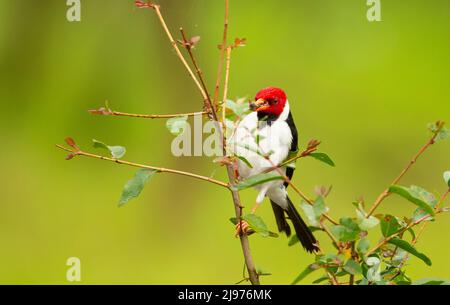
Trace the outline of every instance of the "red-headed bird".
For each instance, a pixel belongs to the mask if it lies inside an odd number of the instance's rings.
[[[273,167],[278,166],[284,162],[290,153],[298,151],[298,133],[290,110],[290,106],[284,91],[274,87],[269,87],[261,90],[257,93],[254,101],[250,102],[250,108],[252,112],[245,116],[238,124],[230,140],[231,148],[236,155],[243,157],[238,159],[238,170],[240,178],[245,178],[262,173]],[[282,180],[274,180],[255,186],[259,192],[256,199],[256,204],[252,210],[253,214],[265,198],[269,197],[275,216],[279,232],[285,232],[287,236],[291,236],[291,229],[287,221],[286,214],[291,221],[298,238],[304,248],[309,252],[318,251],[317,241],[310,230],[301,217],[288,196],[286,189],[289,184]],[[279,169],[291,180],[294,172],[294,168],[284,166]],[[237,224],[237,234],[241,229],[241,224]],[[245,158],[251,166],[241,160]]]

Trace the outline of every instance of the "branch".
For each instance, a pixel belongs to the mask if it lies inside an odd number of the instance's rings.
[[[186,49],[187,50],[193,65],[196,71],[196,72],[207,98],[207,104],[203,105],[209,107],[204,107],[204,110],[210,113],[213,105],[211,99],[210,95],[207,88],[205,81],[203,77],[203,73],[201,69],[199,67],[192,51],[193,45],[194,47],[194,43],[192,40],[190,41],[187,40],[185,32],[182,27],[181,29],[180,27],[181,36],[182,34],[182,41],[183,45]]]
[[[421,155],[434,143],[436,138],[438,134],[444,126],[444,122],[438,122],[437,125],[438,126],[429,140],[413,157],[406,166],[396,178],[392,181],[391,185],[397,184],[401,179],[408,171]],[[370,210],[365,217],[370,217],[385,198],[389,196],[389,186],[380,194],[372,206]]]
[[[167,168],[151,166],[122,160],[103,156],[90,153],[80,150],[77,146],[73,145],[71,149],[65,147],[61,145],[56,145],[56,147],[65,151],[70,152],[67,159],[71,159],[76,156],[83,156],[103,160],[110,161],[115,163],[120,164],[141,168],[154,170],[159,173],[170,173],[179,175],[186,176],[201,180],[210,182],[212,183],[229,189],[229,185],[221,181],[216,180],[209,177],[198,175],[193,173],[176,170]]]
[[[162,15],[160,10],[160,6],[149,2],[145,3],[141,1],[136,1],[136,6],[143,8],[150,8],[154,9],[163,28],[163,29],[167,36],[172,46],[175,51],[177,56],[180,60],[186,69],[190,77],[191,77],[201,94],[205,103],[208,102],[209,98],[202,86],[182,54],[167,25]]]
[[[217,73],[215,89],[214,94],[213,102],[215,109],[217,109],[219,94],[219,90],[221,79],[222,74],[222,70],[224,59],[227,41],[228,30],[228,26],[229,4],[229,0],[225,0],[225,10],[224,25],[222,42],[220,46],[220,56]]]
[[[223,95],[222,112],[222,120],[224,137],[225,139],[226,131],[226,123],[225,125],[226,119],[226,103],[228,92],[228,87],[229,77],[231,58],[231,54],[232,48],[230,45],[228,48],[227,46],[226,66],[225,74],[224,89]]]
[[[122,112],[112,110],[107,107],[102,107],[98,109],[87,110],[92,114],[96,115],[115,116],[122,116],[138,118],[152,119],[169,118],[185,116],[189,116],[204,115],[210,113],[206,111],[200,112],[181,113],[173,114],[138,114]]]

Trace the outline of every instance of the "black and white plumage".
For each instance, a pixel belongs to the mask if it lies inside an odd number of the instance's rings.
[[[236,155],[244,157],[253,167],[249,167],[245,162],[238,160],[238,169],[240,177],[244,179],[264,172],[268,169],[279,165],[286,160],[290,152],[297,152],[298,142],[298,133],[290,109],[289,103],[283,90],[273,87],[269,87],[258,92],[254,102],[250,103],[250,107],[253,111],[240,121],[230,141],[232,149]],[[317,241],[295,208],[286,191],[288,183],[281,180],[274,180],[256,186],[258,193],[254,210],[261,204],[266,196],[270,199],[279,231],[285,232],[287,236],[291,236],[291,229],[287,221],[286,214],[292,222],[297,236],[305,249],[309,252],[318,251]],[[281,167],[282,172],[291,180],[295,169],[289,167]]]

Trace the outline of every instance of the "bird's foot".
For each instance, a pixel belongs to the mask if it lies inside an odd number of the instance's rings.
[[[236,228],[235,237],[242,235],[240,234],[245,234],[249,233],[250,229],[250,227],[248,223],[246,221],[242,220],[238,222],[235,228]]]

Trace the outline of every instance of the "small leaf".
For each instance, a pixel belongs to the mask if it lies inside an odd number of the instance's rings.
[[[311,153],[307,156],[310,156],[329,165],[334,167],[335,165],[335,164],[332,160],[327,154],[318,152],[314,152],[316,153]]]
[[[437,132],[435,139],[436,142],[441,141],[443,141],[450,137],[450,131],[442,125],[444,125],[444,122],[439,121],[437,122],[428,124],[428,128],[433,134]]]
[[[230,109],[234,114],[240,117],[249,112],[249,105],[250,104],[242,102],[240,99],[236,102],[235,102],[232,100],[227,100],[226,103],[226,108]]]
[[[362,238],[358,243],[356,249],[358,253],[364,254],[368,251],[370,246],[368,238]]]
[[[319,225],[319,221],[321,217],[324,213],[328,212],[328,209],[325,204],[324,199],[322,196],[318,196],[317,198],[312,205],[303,201],[302,200],[301,207],[307,216],[309,224],[316,227],[320,226]]]
[[[379,220],[379,219],[373,216],[370,216],[367,218],[364,212],[358,209],[356,211],[358,220],[358,224],[361,230],[367,231],[368,230],[378,225],[380,221]]]
[[[383,236],[386,237],[390,236],[395,233],[399,231],[402,227],[395,216],[390,215],[386,215],[381,219],[381,223],[380,225]]]
[[[444,180],[449,187],[450,187],[450,171],[447,171],[443,173],[443,176]]]
[[[249,161],[244,157],[242,156],[236,155],[236,157],[246,164],[249,168],[253,168],[253,167]]]
[[[324,276],[322,277],[317,279],[313,281],[313,284],[318,284],[324,281],[329,279],[329,278],[328,276]]]
[[[258,216],[254,214],[247,214],[242,217],[243,220],[247,222],[251,229],[252,229],[257,233],[258,233],[264,237],[268,237],[269,236],[274,237],[278,237],[278,234],[269,231],[266,224],[264,222],[261,217]]]
[[[126,151],[125,147],[119,146],[110,146],[100,141],[93,139],[93,147],[96,148],[100,148],[105,149],[110,151],[112,157],[118,159],[122,158],[125,155]]]
[[[182,134],[185,130],[186,129],[188,116],[182,116],[178,117],[175,117],[171,118],[166,121],[166,126],[169,131],[174,135],[177,136]]]
[[[232,217],[230,218],[229,219],[231,223],[232,221],[232,224],[237,225],[238,223],[238,219],[236,217]]]
[[[352,241],[357,239],[360,232],[360,229],[358,225],[353,219],[347,217],[345,218],[341,218],[340,220],[340,224],[331,227],[331,231],[335,237],[339,239],[340,241],[347,242]]]
[[[239,182],[231,187],[232,190],[237,191],[243,190],[263,183],[275,180],[283,180],[283,177],[281,176],[277,173],[273,172],[268,172],[270,173],[264,173],[251,176],[248,178]]]
[[[67,137],[66,139],[65,137],[65,142],[70,146],[73,148],[78,149],[75,142],[71,137]]]
[[[389,187],[389,192],[391,193],[395,193],[399,195],[423,209],[428,213],[433,216],[434,216],[434,211],[432,207],[424,201],[422,199],[415,197],[416,193],[412,192],[411,191],[411,190],[405,187],[397,185],[393,185]]]
[[[292,283],[292,285],[296,284],[302,280],[308,275],[314,271],[320,268],[319,267],[317,264],[310,264],[296,277]]]
[[[361,274],[362,273],[362,269],[360,265],[352,259],[349,259],[344,266],[343,269],[349,273],[353,275]]]
[[[393,238],[388,242],[404,250],[417,257],[423,261],[429,266],[432,264],[430,259],[424,254],[417,251],[414,246],[413,246],[406,241],[403,240],[398,238]]]
[[[450,280],[442,279],[428,278],[424,278],[426,279],[421,279],[416,281],[411,284],[413,285],[450,285]]]
[[[146,182],[157,172],[156,170],[146,169],[139,169],[136,173],[134,177],[125,184],[119,203],[119,207],[123,205],[133,198],[138,197],[144,187]]]

